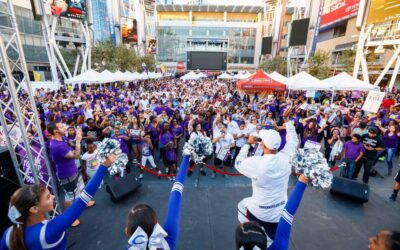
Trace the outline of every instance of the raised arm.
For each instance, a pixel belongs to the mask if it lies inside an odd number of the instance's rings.
[[[112,154],[106,161],[103,165],[100,166],[93,177],[86,186],[79,198],[75,200],[73,204],[62,214],[47,222],[47,223],[43,228],[45,235],[44,240],[49,244],[53,243],[57,241],[62,237],[65,232],[71,225],[82,213],[86,207],[88,202],[92,199],[98,189],[100,185],[107,168],[106,166],[110,166],[116,159],[116,155]]]
[[[176,180],[173,185],[170,196],[169,200],[169,204],[166,218],[165,223],[163,227],[168,234],[166,240],[169,245],[171,250],[175,249],[179,234],[180,219],[181,213],[180,211],[181,207],[181,202],[182,194],[186,178],[186,174],[189,163],[189,156],[184,154],[177,176]]]
[[[287,250],[288,248],[292,224],[294,216],[299,206],[305,190],[308,180],[302,175],[301,175],[292,193],[291,194],[289,199],[283,211],[280,219],[278,225],[275,238],[273,243],[267,250]]]

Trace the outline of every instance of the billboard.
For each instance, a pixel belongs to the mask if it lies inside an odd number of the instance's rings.
[[[371,0],[371,3],[370,8],[368,14],[367,22],[368,24],[385,22],[394,21],[400,20],[400,0]]]
[[[123,43],[128,44],[133,43],[137,43],[138,38],[137,37],[137,23],[135,19],[127,19],[121,22],[121,27],[122,39]]]
[[[146,45],[146,53],[149,54],[156,54],[157,52],[157,48],[156,39],[154,38],[147,38]]]
[[[51,11],[53,15],[58,16],[67,17],[69,18],[84,19],[86,16],[87,11],[86,6],[86,0],[50,0]]]
[[[332,24],[339,21],[347,19],[358,14],[359,4],[360,0],[325,0],[324,4],[321,18],[320,25],[322,27]]]

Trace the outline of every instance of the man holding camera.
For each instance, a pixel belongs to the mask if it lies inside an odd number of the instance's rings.
[[[254,221],[260,224],[266,232],[269,238],[274,239],[279,220],[287,200],[287,192],[289,177],[292,171],[290,160],[296,149],[299,141],[292,120],[285,123],[287,132],[286,139],[286,144],[284,148],[278,152],[281,142],[280,134],[275,130],[261,130],[257,137],[253,135],[250,136],[247,144],[243,146],[235,162],[235,168],[243,175],[251,178],[252,182],[253,192],[252,196],[244,199],[238,204],[238,216],[241,223],[248,221]],[[249,154],[250,144],[260,143],[264,153],[264,156],[254,156],[248,157]],[[284,118],[287,118],[292,108],[292,103],[291,103],[283,115]]]

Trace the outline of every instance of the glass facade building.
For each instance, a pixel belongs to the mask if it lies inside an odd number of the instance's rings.
[[[111,40],[111,33],[110,28],[108,11],[107,0],[92,0],[92,8],[93,22],[94,38],[95,42],[107,40]]]
[[[228,70],[249,70],[257,68],[261,52],[262,28],[262,13],[263,9],[261,6],[245,5],[218,5],[218,3],[209,5],[202,2],[197,4],[167,4],[160,0],[157,5],[156,26],[157,50],[157,60],[170,67],[174,67],[178,62],[192,62],[188,52],[225,52],[227,57],[225,62]]]
[[[158,49],[157,60],[163,62],[174,61],[172,62],[186,61],[186,51],[197,51],[201,50],[208,51],[223,51],[228,52],[228,63],[237,64],[254,64],[254,58],[256,38],[256,28],[211,27],[189,26],[185,27],[169,26],[158,26],[157,31]]]

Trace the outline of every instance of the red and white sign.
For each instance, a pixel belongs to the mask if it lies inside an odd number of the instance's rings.
[[[357,15],[360,0],[325,0],[325,1],[321,18],[320,26],[322,27],[343,20],[347,19],[353,16]]]

